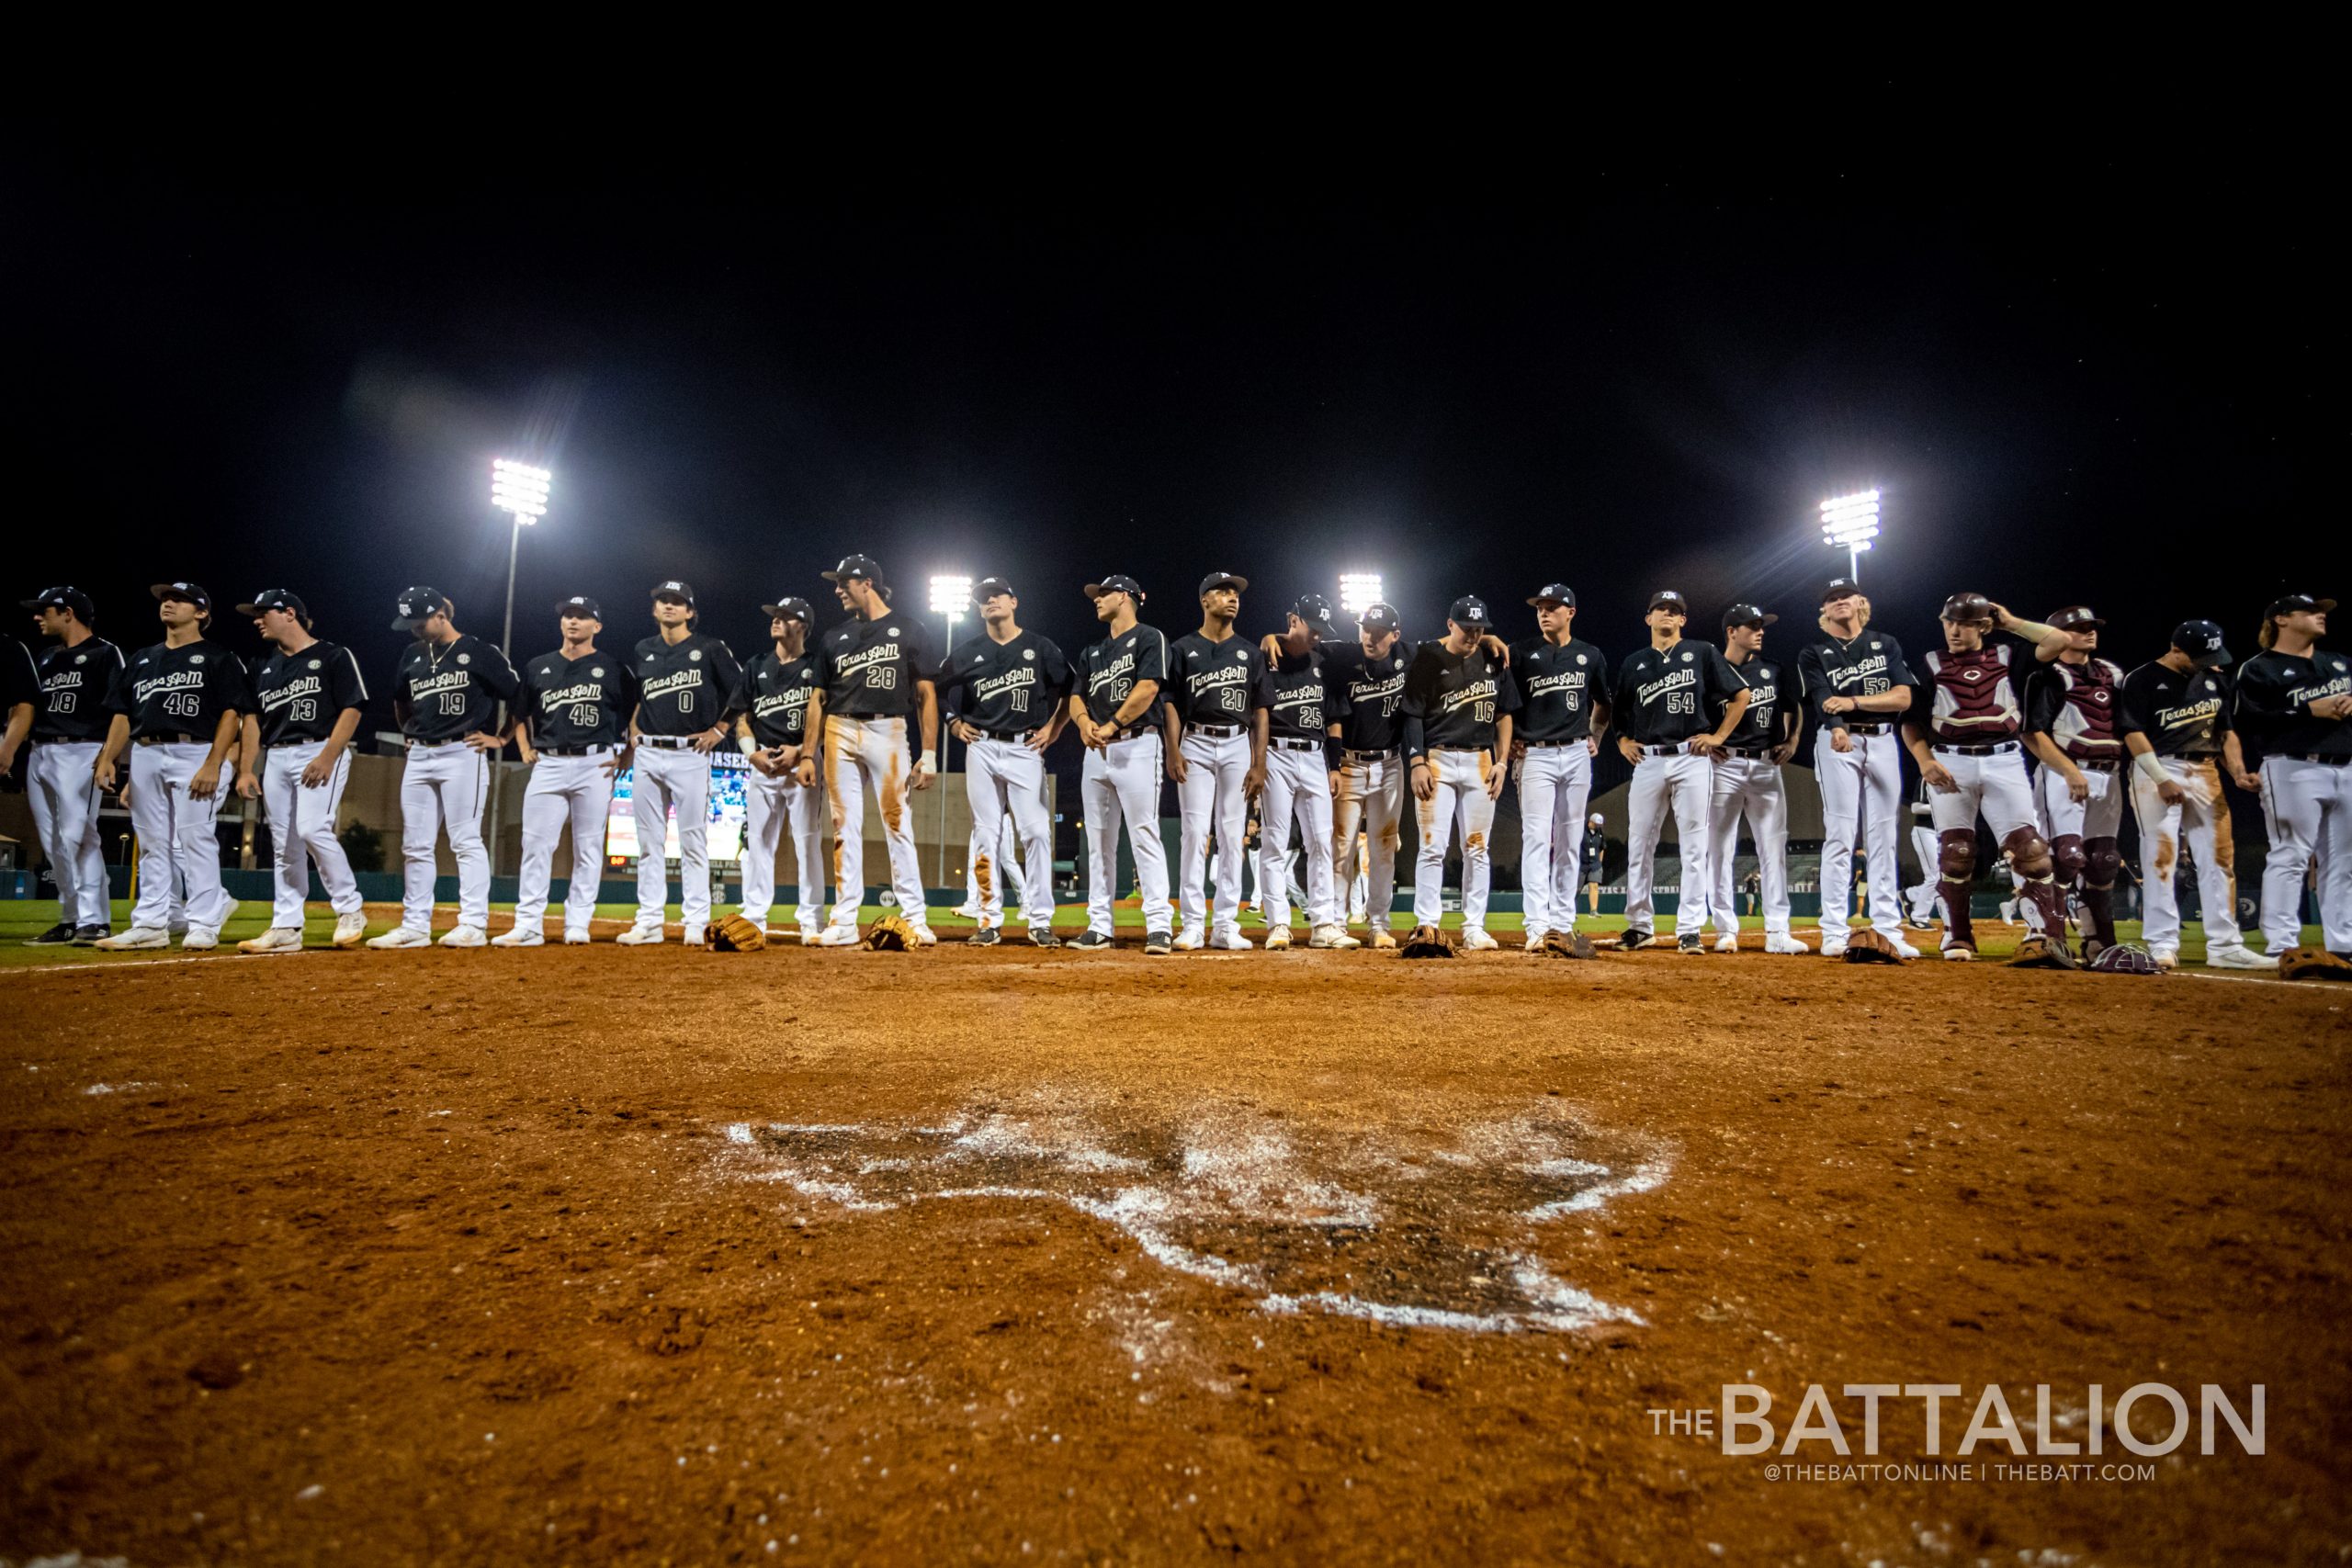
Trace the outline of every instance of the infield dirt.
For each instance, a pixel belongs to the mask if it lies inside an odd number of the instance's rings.
[[[1575,963],[1502,953],[1421,965],[1368,953],[1083,955],[999,949],[732,954],[590,949],[350,953],[12,975],[4,1041],[0,1558],[76,1551],[133,1562],[366,1561],[2224,1562],[2335,1561],[2352,1539],[2352,1377],[2346,1356],[2347,987],[1655,953]],[[1951,1382],[1943,1453],[1990,1382],[2030,1428],[2040,1382],[2077,1436],[2086,1383],[2267,1391],[2267,1454],[2175,1452],[2145,1482],[1768,1481],[1767,1461],[1654,1428],[1654,1408],[1714,1406],[1726,1382],[1769,1387],[1781,1433],[1806,1384]],[[1926,1450],[1916,1402],[1888,1407],[1881,1450],[1915,1461]]]

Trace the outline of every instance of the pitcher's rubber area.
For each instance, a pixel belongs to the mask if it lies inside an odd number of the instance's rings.
[[[1752,1562],[2334,1561],[2352,1533],[2352,1382],[2343,1335],[2352,1172],[2344,1140],[2350,989],[1770,957],[1640,953],[1575,964],[1505,952],[1423,965],[1361,953],[1083,955],[949,946],[915,953],[571,950],[368,953],[15,975],[0,1044],[7,1200],[0,1208],[0,1555],[249,1562],[1395,1561]],[[2267,1389],[2267,1455],[2179,1450],[2145,1481],[1779,1480],[1709,1438],[1655,1433],[1652,1409],[1714,1406],[1726,1382],[1766,1386],[1782,1436],[1808,1383],[1958,1383],[1941,1416],[1948,1460],[1982,1385],[1998,1382],[2030,1438],[2037,1382],[2078,1438],[2085,1386],[2145,1382]],[[1919,1400],[1885,1405],[1882,1458],[1923,1455]]]

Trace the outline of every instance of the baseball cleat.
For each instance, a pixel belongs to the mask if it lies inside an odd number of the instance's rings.
[[[566,928],[562,940],[565,945],[591,945],[592,938],[590,931],[585,928]]]
[[[1898,936],[1890,936],[1888,940],[1897,955],[1906,961],[1916,959],[1921,955],[1919,950]]]
[[[2010,966],[2035,968],[2075,969],[2079,964],[2064,939],[2054,942],[2035,933],[2021,940],[2010,962]]]
[[[2215,949],[2209,947],[2205,961],[2208,969],[2248,970],[2275,969],[2279,965],[2276,955],[2258,953],[2241,944]]]
[[[1657,940],[1652,931],[1645,929],[1629,927],[1622,934],[1619,940],[1619,945],[1622,951],[1636,951],[1653,946]]]
[[[1050,928],[1042,924],[1029,927],[1028,937],[1030,944],[1039,949],[1057,949],[1065,945]]]
[[[544,931],[537,926],[518,924],[491,939],[491,944],[505,948],[534,947],[545,945]]]
[[[1174,950],[1181,952],[1201,951],[1206,944],[1205,933],[1198,927],[1187,927],[1178,933],[1173,942]]]
[[[825,929],[822,925],[804,924],[797,927],[798,940],[803,946],[820,945]]]
[[[956,908],[953,912],[956,916],[967,919],[977,920],[981,917],[982,910],[976,905],[967,902]]]
[[[216,949],[220,944],[218,928],[192,925],[182,938],[180,944],[184,951],[197,951]]]
[[[1941,948],[1941,958],[1947,962],[1973,962],[1977,956],[1976,949],[1970,943],[1956,941],[1948,942]]]
[[[1791,935],[1783,933],[1768,933],[1765,944],[1765,952],[1770,954],[1809,954],[1811,950]]]
[[[105,951],[125,951],[160,949],[169,945],[169,932],[162,928],[134,925],[119,935],[109,936],[92,944],[96,948]]]
[[[403,925],[367,941],[365,944],[368,949],[384,950],[424,947],[430,945],[430,938],[428,933]]]
[[[2018,924],[2018,904],[2015,901],[2007,901],[2001,904],[1999,909],[2000,919],[2007,924]]]
[[[359,946],[365,935],[367,921],[363,911],[354,910],[338,916],[331,945],[337,949],[351,949]]]
[[[1705,955],[1706,946],[1703,939],[1698,932],[1680,934],[1677,940],[1677,952],[1682,954],[1692,955]]]
[[[1164,955],[1170,953],[1172,945],[1170,933],[1167,931],[1155,929],[1148,931],[1144,950],[1147,954]]]
[[[861,933],[854,925],[828,925],[817,941],[817,945],[831,947],[852,947],[859,945],[862,941]],[[624,942],[630,941],[630,933],[624,933],[618,940]]]
[[[1216,930],[1211,935],[1208,945],[1213,951],[1253,951],[1253,944],[1236,928],[1228,927]]]
[[[243,953],[256,954],[299,952],[303,946],[303,934],[300,928],[272,926],[255,937],[238,942],[238,950]]]
[[[1538,953],[1544,949],[1548,933],[1539,930],[1531,929],[1526,933],[1524,943],[1524,950],[1530,953]]]
[[[1397,945],[1394,931],[1384,926],[1372,931],[1369,945],[1376,950],[1394,950]]]
[[[1922,931],[1929,931],[1938,929],[1933,921],[1914,916],[1905,916],[1901,922],[1905,929]]]
[[[910,922],[911,946],[931,947],[937,945],[938,940],[937,935],[926,922]]]
[[[484,928],[460,923],[443,934],[438,944],[449,948],[476,948],[487,945],[488,939]]]
[[[2169,947],[2151,950],[2150,957],[2159,972],[2170,972],[2177,969],[2178,964],[2177,951]]]
[[[94,946],[111,936],[110,929],[107,925],[93,924],[76,928],[73,940],[75,946]]]
[[[999,932],[994,927],[983,927],[974,931],[967,939],[967,944],[989,947],[999,946],[1002,941]]]
[[[1327,924],[1314,930],[1310,936],[1309,948],[1331,950],[1346,950],[1360,947],[1362,943],[1347,932],[1344,927],[1335,924]]]
[[[1074,950],[1083,952],[1099,952],[1110,950],[1115,944],[1109,935],[1091,928],[1069,944]]]
[[[77,928],[70,923],[61,922],[33,937],[26,939],[25,945],[69,945],[74,939]]]
[[[1292,933],[1288,925],[1269,928],[1262,948],[1268,951],[1288,950],[1292,944]]]
[[[1818,953],[1824,957],[1841,960],[1847,950],[1849,941],[1842,935],[1826,935]]]
[[[666,932],[663,924],[658,921],[639,921],[616,937],[616,942],[625,945],[641,945],[661,944],[665,939]],[[855,932],[851,934],[854,941]]]
[[[705,946],[707,928],[703,924],[684,924],[682,928],[682,943],[690,947],[700,947]]]
[[[1482,927],[1464,927],[1460,941],[1461,947],[1466,952],[1482,952],[1498,950],[1500,944],[1494,937]]]
[[[1739,939],[1736,933],[1725,933],[1717,940],[1713,946],[1713,952],[1720,953],[1735,953],[1739,951]]]

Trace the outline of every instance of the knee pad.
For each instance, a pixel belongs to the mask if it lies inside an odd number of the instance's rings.
[[[2051,852],[2058,879],[2070,884],[2086,871],[2088,860],[2083,839],[2072,834],[2059,837],[2051,843]]]
[[[2037,878],[2050,875],[2053,869],[2051,845],[2031,827],[2022,827],[2013,830],[2003,839],[2001,847],[2013,867],[2021,874]]]
[[[1943,830],[1939,839],[1939,868],[1944,881],[1960,884],[1972,881],[1976,857],[1975,833],[1973,829]]]
[[[2099,838],[2086,841],[2084,845],[2085,862],[2084,875],[2086,887],[2096,890],[2109,890],[2113,886],[2121,864],[2119,843],[2115,838]]]

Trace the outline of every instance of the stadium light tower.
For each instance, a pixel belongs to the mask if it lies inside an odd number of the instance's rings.
[[[500,652],[512,663],[514,660],[512,627],[521,527],[533,525],[547,512],[552,477],[548,469],[505,458],[496,458],[492,466],[492,504],[511,516],[509,570]],[[497,841],[501,826],[503,767],[493,769],[490,815],[493,872],[496,866]]]
[[[970,604],[973,580],[967,575],[937,574],[930,579],[930,611],[945,618],[946,635],[944,654],[952,653],[955,628]],[[944,780],[953,735],[944,728],[940,736],[939,759],[943,776],[940,785],[939,840],[935,860],[935,874],[939,886],[944,886],[944,857],[946,845],[947,792]]]
[[[1825,502],[1820,508],[1825,541],[1834,548],[1844,548],[1849,556],[1849,576],[1859,581],[1859,554],[1872,547],[1871,542],[1880,533],[1880,491],[1872,490]]]
[[[1376,572],[1342,573],[1339,578],[1340,604],[1343,613],[1352,617],[1360,617],[1372,604],[1384,601],[1383,575]]]

